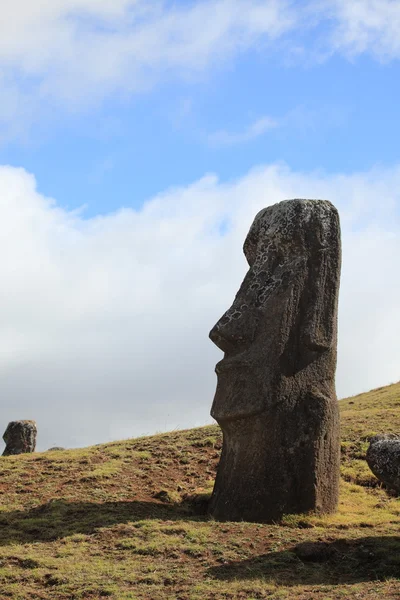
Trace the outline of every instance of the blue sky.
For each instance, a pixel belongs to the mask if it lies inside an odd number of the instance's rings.
[[[273,41],[265,35],[221,58],[218,46],[215,66],[211,55],[205,67],[199,69],[189,63],[183,75],[174,64],[167,73],[157,73],[147,88],[136,93],[125,89],[123,80],[106,92],[88,89],[89,105],[85,106],[85,99],[59,100],[54,92],[37,107],[23,131],[0,146],[0,162],[22,167],[35,174],[41,191],[55,198],[63,206],[73,208],[86,204],[86,216],[113,211],[122,206],[140,207],[146,199],[171,186],[186,184],[209,172],[215,172],[223,180],[230,180],[246,173],[254,165],[283,160],[297,170],[323,169],[327,172],[350,172],[368,169],[377,164],[393,165],[398,161],[400,68],[397,56],[377,56],[373,53],[375,38],[363,52],[335,51],[323,42],[327,36],[339,35],[324,13],[309,31],[301,23]],[[17,91],[25,90],[24,101],[29,102],[29,91],[37,92],[38,82],[28,83],[15,64],[12,73]],[[182,28],[189,11],[199,5],[208,6],[210,19],[218,2],[178,2],[174,7],[182,12]],[[276,125],[246,139],[245,131],[262,118],[270,118]],[[366,1],[358,3],[364,5],[377,20],[385,10],[385,5]],[[257,6],[273,4],[289,7],[296,14],[305,3],[274,3],[266,1],[252,3]],[[213,134],[223,131],[228,135],[226,142],[213,142]],[[47,81],[46,65],[37,75],[41,85]],[[174,3],[160,3],[164,6],[162,17],[166,18]],[[93,16],[87,18],[90,31],[97,26]],[[78,73],[73,83],[78,86],[85,73]],[[66,18],[60,1],[59,22]],[[59,70],[68,72],[68,64],[55,65]],[[226,10],[235,3],[225,2]],[[234,28],[225,35],[236,35]],[[292,56],[295,48],[300,56]]]
[[[4,419],[37,418],[43,445],[78,445],[208,422],[215,383],[213,367],[220,354],[207,339],[208,331],[230,303],[246,270],[240,246],[255,213],[262,207],[289,197],[324,197],[338,205],[342,220],[344,257],[340,311],[338,390],[340,397],[399,379],[400,285],[394,276],[400,256],[400,116],[400,3],[396,0],[183,0],[172,2],[157,0],[15,0],[3,10],[0,26],[0,248],[7,258],[0,270],[4,290],[0,296],[0,368],[7,405]],[[51,437],[55,426],[61,438]]]
[[[0,163],[22,166],[35,174],[42,193],[56,198],[61,205],[72,208],[87,204],[86,216],[113,211],[122,205],[136,207],[158,192],[172,186],[186,184],[209,172],[216,172],[222,180],[230,180],[246,173],[253,165],[282,161],[299,170],[323,169],[328,172],[350,172],[368,169],[377,164],[395,165],[399,157],[400,121],[398,114],[400,95],[400,61],[383,64],[369,57],[361,56],[350,61],[340,57],[333,57],[322,64],[308,66],[279,64],[275,56],[248,51],[227,68],[221,67],[193,82],[184,82],[174,79],[137,96],[122,99],[118,94],[104,100],[94,109],[73,115],[64,114],[51,121],[45,113],[30,129],[25,140],[13,140],[1,146]],[[277,125],[253,138],[212,143],[212,135],[220,131],[241,136],[253,123],[267,116]]]

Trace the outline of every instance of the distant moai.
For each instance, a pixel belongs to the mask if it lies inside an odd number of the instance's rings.
[[[20,420],[18,421],[13,421],[9,423],[3,436],[3,440],[5,441],[6,447],[3,453],[3,456],[16,455],[26,453],[31,453],[35,451],[36,443],[37,429],[35,421],[29,420]]]
[[[314,511],[328,513],[336,510],[338,499],[340,447],[339,442],[339,414],[335,386],[337,343],[337,313],[341,260],[340,226],[338,212],[328,200],[287,200],[261,210],[255,218],[244,244],[244,253],[250,267],[232,305],[210,332],[210,338],[224,353],[224,358],[216,366],[218,381],[211,414],[221,426],[223,434],[223,448],[209,510],[217,520],[272,522],[287,514]]]

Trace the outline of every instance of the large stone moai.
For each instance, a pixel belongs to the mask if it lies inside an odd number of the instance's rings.
[[[29,420],[21,420],[19,421],[13,421],[9,423],[3,436],[3,439],[6,443],[6,447],[3,453],[3,456],[16,455],[26,453],[31,453],[35,451],[36,443],[37,429],[35,421]]]
[[[341,257],[339,216],[334,206],[326,200],[285,200],[260,211],[254,220],[244,244],[244,252],[250,267],[232,305],[210,332],[210,338],[224,353],[224,358],[216,366],[218,381],[211,413],[223,430],[223,449],[210,505],[210,513],[218,520],[270,522],[280,519],[283,514],[316,511],[327,514],[337,508],[339,479],[339,415],[335,387],[337,340],[337,312]]]

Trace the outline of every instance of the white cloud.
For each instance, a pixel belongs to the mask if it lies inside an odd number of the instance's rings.
[[[396,0],[327,0],[324,4],[334,18],[335,24],[332,36],[330,40],[332,50],[341,52],[351,56],[356,56],[363,53],[371,54],[380,60],[387,60],[400,58],[400,3]]]
[[[118,91],[127,95],[145,90],[160,80],[175,76],[190,77],[218,64],[261,40],[274,40],[292,27],[294,16],[287,0],[205,0],[179,4],[156,0],[15,0],[2,6],[0,25],[0,65],[3,75],[0,86],[0,121],[3,127],[0,137],[15,135],[15,130],[9,128],[10,109],[13,117],[25,118],[23,108],[28,98],[32,121],[44,102],[74,110],[98,101],[106,95]]]
[[[291,136],[295,133],[301,136],[309,136],[311,131],[315,135],[326,136],[327,129],[333,129],[343,126],[348,117],[347,111],[341,107],[326,104],[315,109],[310,109],[303,105],[298,105],[277,119],[268,116],[264,116],[258,119],[249,125],[243,131],[232,131],[221,129],[202,136],[203,140],[210,146],[215,147],[233,146],[247,143],[262,136],[270,132],[277,132],[281,137]]]
[[[293,172],[282,164],[257,168],[241,179],[227,184],[219,183],[215,176],[209,175],[187,187],[172,189],[148,201],[139,211],[124,209],[109,215],[85,220],[79,213],[68,213],[37,191],[34,178],[22,169],[0,167],[0,248],[3,259],[0,264],[0,373],[2,385],[2,427],[11,419],[33,418],[38,421],[40,447],[81,445],[207,422],[216,382],[213,368],[221,354],[208,339],[208,331],[232,301],[247,268],[241,249],[248,227],[259,208],[288,197],[319,197],[332,199],[341,212],[343,235],[343,271],[341,293],[338,392],[342,396],[400,379],[400,316],[400,281],[397,275],[400,252],[398,209],[400,198],[400,167],[350,175]]]
[[[178,3],[164,0],[15,0],[11,2],[3,2],[0,20],[0,141],[24,136],[30,124],[44,117],[57,119],[60,111],[79,111],[96,105],[104,98],[115,93],[128,97],[133,94],[147,91],[160,82],[201,77],[232,60],[239,54],[250,49],[274,50],[270,60],[312,63],[335,52],[351,57],[367,52],[380,59],[400,58],[400,6],[397,0],[311,0],[299,3],[288,0],[196,0]],[[313,35],[305,47],[303,37],[304,31]]]
[[[209,144],[216,146],[226,146],[235,145],[248,142],[261,136],[270,130],[278,127],[278,122],[270,117],[264,116],[252,123],[242,132],[232,132],[224,130],[221,130],[208,134],[207,139]]]

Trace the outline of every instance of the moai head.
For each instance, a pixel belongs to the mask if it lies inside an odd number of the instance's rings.
[[[30,453],[35,451],[36,443],[37,429],[35,421],[29,420],[21,420],[19,421],[13,421],[9,423],[3,436],[3,439],[6,443],[6,447],[3,453],[3,456],[23,454],[24,453]]]
[[[325,352],[331,350],[327,378],[333,378],[336,364],[336,330],[340,261],[340,230],[337,209],[327,200],[287,200],[261,210],[256,216],[244,243],[244,253],[249,265],[249,269],[232,305],[211,330],[210,338],[224,353],[224,359],[216,365],[218,383],[211,414],[218,422],[254,415],[264,411],[277,400],[274,384],[278,375],[291,376]]]

